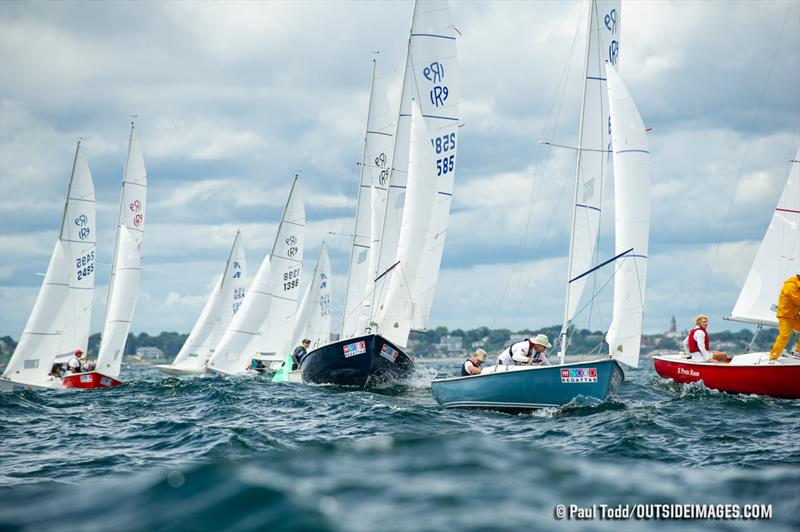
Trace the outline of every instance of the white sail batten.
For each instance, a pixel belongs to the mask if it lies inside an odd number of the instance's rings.
[[[769,326],[778,326],[776,314],[778,297],[785,279],[800,272],[800,150],[793,161],[783,190],[761,244],[729,318],[728,319]]]
[[[115,258],[116,274],[114,281],[115,286],[111,293],[111,299],[108,303],[106,317],[100,345],[96,370],[104,375],[116,378],[120,373],[122,358],[138,296],[141,267],[141,259],[135,233],[125,226],[120,224],[117,231],[117,254]]]
[[[241,304],[245,294],[246,276],[246,267],[244,249],[241,243],[241,233],[237,230],[231,250],[223,272],[217,279],[204,307],[189,336],[171,365],[183,369],[200,371],[211,356],[216,345]]]
[[[620,260],[614,279],[614,296],[612,321],[606,336],[611,356],[631,367],[638,367],[645,292],[650,218],[650,155],[643,121],[627,89],[613,66],[607,65],[606,74],[609,96],[615,187],[615,250],[617,254],[632,250]]]
[[[299,342],[303,339],[309,339],[311,350],[322,346],[330,342],[331,324],[331,289],[330,282],[332,274],[330,260],[324,240],[321,246],[317,263],[297,313],[290,346]]]
[[[620,0],[593,0],[590,5],[581,115],[577,145],[582,149],[577,150],[575,202],[573,208],[573,217],[568,275],[568,279],[572,279],[589,270],[596,261],[597,242],[602,208],[602,190],[612,167],[609,124],[608,97],[604,67],[606,61],[618,67],[621,17]],[[589,276],[568,284],[565,314],[565,328],[574,317]]]
[[[44,279],[33,308],[16,348],[2,376],[15,382],[30,384],[43,384],[46,380],[56,356],[60,349],[65,307],[69,298],[70,288],[70,275],[72,264],[68,251],[69,247],[68,243],[57,240],[52,253]]]
[[[77,146],[59,238],[65,245],[65,253],[71,262],[68,299],[63,308],[63,332],[60,338],[60,344],[56,349],[56,360],[66,360],[76,348],[87,351],[91,322],[96,263],[96,239],[95,190],[90,170],[79,141]]]
[[[385,213],[390,171],[390,157],[392,153],[396,123],[389,109],[384,87],[377,71],[377,64],[374,64],[361,170],[355,225],[345,298],[342,337],[351,337],[361,333],[366,329],[371,313],[371,297],[377,265],[381,230]]]
[[[242,374],[247,370],[251,357],[273,346],[279,346],[291,341],[287,338],[292,331],[291,320],[296,312],[299,290],[299,278],[302,264],[305,218],[302,194],[297,177],[295,177],[271,253],[263,260],[242,304],[221,339],[208,363],[209,369],[215,372],[230,375]]]
[[[409,50],[414,98],[412,113],[405,209],[395,259],[398,265],[387,277],[388,287],[382,298],[376,319],[380,333],[401,347],[406,347],[410,330],[426,328],[433,301],[447,229],[455,172],[458,129],[458,80],[456,36],[447,1],[420,1],[416,3]]]

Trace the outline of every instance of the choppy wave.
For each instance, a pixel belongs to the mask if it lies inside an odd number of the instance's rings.
[[[429,383],[432,366],[427,366],[408,382],[376,391],[273,383],[265,379],[173,378],[147,368],[125,368],[130,382],[109,390],[24,392],[0,396],[0,528],[30,530],[528,530],[556,528],[552,510],[556,504],[694,503],[699,504],[774,504],[771,521],[709,523],[728,529],[796,530],[800,525],[800,402],[714,392],[697,385],[682,386],[660,379],[649,369],[629,373],[618,397],[603,403],[584,401],[519,416],[487,411],[441,409],[430,397]],[[707,522],[560,522],[570,529],[695,529]]]

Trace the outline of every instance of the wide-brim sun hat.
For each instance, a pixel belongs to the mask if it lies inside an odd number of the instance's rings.
[[[539,334],[530,341],[534,344],[540,345],[545,347],[548,348],[552,347],[547,336],[543,334]]]

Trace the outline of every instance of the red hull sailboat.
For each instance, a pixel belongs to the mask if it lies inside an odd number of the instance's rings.
[[[64,388],[78,388],[82,389],[105,388],[114,387],[120,385],[121,381],[94,371],[81,373],[64,376],[62,379],[62,384]]]

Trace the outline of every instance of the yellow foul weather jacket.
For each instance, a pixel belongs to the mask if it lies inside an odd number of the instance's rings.
[[[779,297],[777,309],[777,317],[787,319],[800,319],[800,278],[796,274],[785,280]]]

